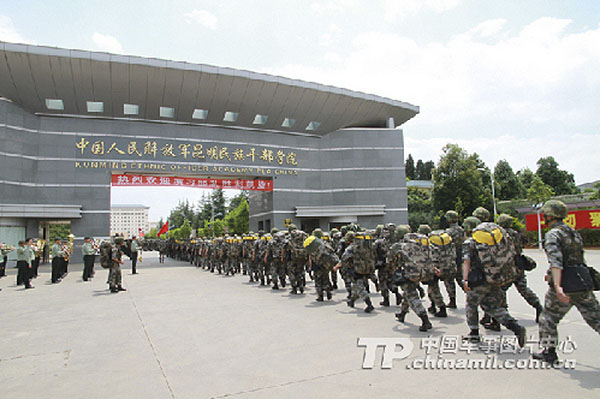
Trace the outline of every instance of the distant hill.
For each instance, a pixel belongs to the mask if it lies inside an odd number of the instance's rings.
[[[581,191],[585,190],[587,188],[593,188],[595,184],[600,182],[600,180],[596,180],[596,181],[588,183],[585,183],[577,186]]]

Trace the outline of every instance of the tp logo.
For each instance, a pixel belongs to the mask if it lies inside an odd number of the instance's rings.
[[[381,367],[383,369],[392,369],[394,359],[405,359],[410,355],[413,349],[413,342],[408,338],[358,338],[357,343],[357,347],[365,347],[363,363],[362,367],[365,369],[372,369],[375,363],[377,347],[384,346]],[[401,346],[401,350],[397,353],[396,346]]]

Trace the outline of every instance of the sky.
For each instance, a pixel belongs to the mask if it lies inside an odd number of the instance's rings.
[[[158,1],[96,1],[0,1],[0,40],[193,62],[261,72],[346,88],[387,97],[420,106],[420,114],[402,126],[405,142],[405,156],[438,162],[445,143],[457,143],[470,153],[477,152],[490,169],[501,159],[507,160],[515,171],[527,167],[535,171],[538,158],[553,156],[561,168],[573,173],[577,184],[594,181],[600,178],[600,40],[600,1],[534,0],[368,0],[286,0],[252,0]],[[195,204],[203,196],[200,190],[188,189],[139,192],[132,188],[114,188],[113,203],[144,203],[151,206],[150,219],[157,220],[184,198]]]

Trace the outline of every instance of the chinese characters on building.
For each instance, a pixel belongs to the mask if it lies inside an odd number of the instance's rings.
[[[192,187],[212,189],[233,189],[263,191],[273,191],[273,180],[222,179],[213,179],[169,176],[158,176],[123,174],[112,174],[112,186],[171,186]]]

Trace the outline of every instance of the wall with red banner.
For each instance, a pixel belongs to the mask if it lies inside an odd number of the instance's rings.
[[[263,191],[273,191],[273,180],[267,180],[229,179],[213,179],[171,176],[161,176],[126,174],[113,174],[111,182],[113,186],[170,186],[191,187],[211,189],[233,189]]]
[[[564,221],[566,224],[575,229],[600,229],[600,212],[599,208],[594,210],[586,210],[570,211]],[[537,214],[528,214],[526,217],[526,225],[527,231],[537,231],[538,227]],[[543,214],[540,214],[542,229],[546,227],[543,217]]]

